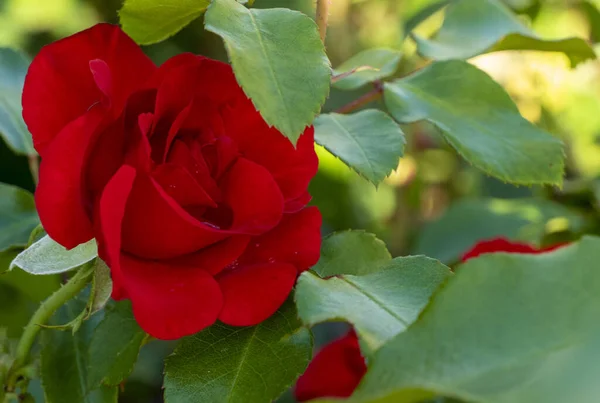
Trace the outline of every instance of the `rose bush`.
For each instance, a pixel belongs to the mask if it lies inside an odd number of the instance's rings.
[[[43,48],[29,67],[23,94],[23,115],[42,160],[36,202],[42,224],[50,237],[68,249],[96,237],[101,258],[111,267],[114,299],[131,299],[134,315],[143,329],[157,338],[172,339],[198,332],[218,320],[231,325],[255,325],[273,314],[288,296],[299,273],[314,264],[319,258],[321,217],[316,207],[305,207],[311,198],[306,189],[319,164],[314,150],[312,126],[306,129],[295,147],[276,130],[266,124],[237,83],[229,65],[192,54],[177,55],[157,68],[135,43],[116,26],[103,23]]]

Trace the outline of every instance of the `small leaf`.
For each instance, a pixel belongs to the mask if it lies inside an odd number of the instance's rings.
[[[0,133],[4,138],[9,147],[16,153],[25,154],[36,155],[33,145],[32,138],[22,118],[21,95],[23,88],[24,81],[30,62],[23,54],[12,49],[4,48],[0,48]]]
[[[22,247],[27,245],[31,232],[39,223],[39,221],[34,202],[33,195],[27,191],[11,185],[0,183],[0,252],[15,247]],[[0,92],[0,100],[2,95]]]
[[[10,268],[18,267],[31,274],[42,275],[61,273],[72,270],[82,265],[91,261],[97,257],[97,248],[96,241],[93,239],[70,250],[66,250],[64,247],[52,240],[48,235],[41,239],[19,254],[12,262]]]
[[[114,307],[106,309],[103,320],[97,326],[91,339],[88,356],[89,362],[93,363],[88,372],[88,386],[95,387],[102,383],[106,385],[117,385],[126,379],[133,369],[137,359],[142,343],[147,335],[139,326],[132,314],[130,301],[117,302]]]
[[[312,326],[321,322],[343,320],[353,324],[361,339],[365,341],[371,350],[375,350],[392,337],[403,331],[412,323],[427,304],[432,294],[451,274],[449,269],[437,261],[423,256],[395,258],[379,271],[362,276],[344,275],[324,280],[309,272],[302,273],[298,281],[295,297],[299,316],[305,324]]]
[[[349,115],[344,115],[333,113],[320,115],[315,121],[315,141],[339,158],[351,168],[376,185],[397,168],[399,159],[403,154],[405,140],[404,135],[400,128],[387,114],[378,110],[369,109]]]
[[[414,395],[417,390],[422,394],[452,396],[466,401],[491,403],[528,402],[561,403],[568,402],[593,403],[598,401],[600,330],[598,319],[600,300],[600,238],[586,237],[578,243],[539,255],[497,253],[484,255],[457,268],[456,273],[438,292],[417,321],[405,332],[401,333],[379,350],[369,363],[370,369],[350,402],[421,402]]]
[[[126,0],[123,5],[122,9],[119,11],[120,21],[124,31],[138,43],[143,45],[159,42],[175,34],[192,21],[197,18],[205,11],[211,0]]]
[[[448,264],[454,263],[478,241],[499,237],[503,237],[513,240],[539,245],[546,231],[546,225],[551,219],[562,220],[567,228],[574,232],[581,231],[586,223],[585,218],[579,213],[557,203],[551,201],[539,199],[529,199],[509,200],[495,199],[473,200],[465,199],[458,201],[449,208],[439,219],[427,224],[417,236],[414,253],[430,256]]]
[[[517,108],[505,90],[482,71],[464,61],[435,62],[412,75],[385,85],[384,97],[386,105],[396,120],[403,123],[427,120],[439,128],[447,141],[469,162],[486,173],[507,182],[526,185],[539,184],[562,185],[564,154],[562,142],[536,127],[522,117]]]
[[[213,0],[206,13],[204,28],[222,37],[238,82],[269,125],[274,126],[295,144],[297,140],[306,127],[311,124],[329,92],[331,69],[315,23],[311,18],[299,12],[286,9],[249,10],[234,0]]]
[[[415,36],[419,53],[424,56],[437,60],[458,59],[467,59],[483,53],[505,50],[528,50],[561,52],[568,56],[573,67],[586,60],[596,58],[594,51],[582,38],[570,38],[558,40],[545,40],[538,37],[528,28],[521,23],[504,4],[497,0],[458,0],[448,6],[443,25],[433,40],[423,39]]]
[[[40,371],[46,399],[46,403],[116,403],[118,391],[116,387],[88,388],[88,370],[99,363],[88,361],[88,349],[91,336],[101,317],[97,315],[84,322],[78,332],[74,334],[70,332],[51,329],[42,330],[41,342],[42,346]],[[68,302],[65,306],[61,307],[54,317],[52,324],[60,324],[74,320],[78,314],[85,309],[85,300],[75,299]]]
[[[391,260],[391,256],[384,242],[375,237],[375,235],[359,230],[349,231],[351,230],[331,234],[323,239],[321,247],[321,256],[317,264],[311,269],[321,277],[328,277],[341,274],[363,275],[378,271],[380,268]]]
[[[101,310],[109,300],[111,295],[113,286],[110,269],[102,259],[97,258],[94,265],[94,278],[93,276],[90,298],[88,305],[88,317]]]
[[[336,76],[357,69],[359,70],[335,82],[333,86],[338,89],[345,90],[351,90],[359,88],[368,83],[388,77],[394,74],[398,67],[401,57],[401,52],[395,50],[384,48],[376,48],[363,51],[357,54],[339,66],[333,71]],[[364,69],[359,69],[362,67],[368,67]]]
[[[270,402],[286,390],[306,368],[312,352],[312,339],[309,331],[301,326],[293,304],[289,300],[270,318],[255,327],[231,327],[218,323],[194,336],[182,339],[173,354],[166,360],[165,375],[165,402],[170,403],[224,402],[235,403]]]
[[[413,13],[407,17],[404,26],[404,30],[407,34],[414,30],[418,26],[423,22],[449,4],[452,0],[441,0],[436,2],[432,2],[421,9]]]

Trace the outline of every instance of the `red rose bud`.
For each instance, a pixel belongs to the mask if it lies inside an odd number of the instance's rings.
[[[351,330],[348,334],[322,348],[310,363],[305,372],[297,381],[294,391],[296,399],[301,402],[322,397],[349,397],[355,390],[367,370],[365,362],[360,350],[359,342],[355,331]]]
[[[277,130],[269,127],[240,88],[229,65],[193,54],[176,55],[158,68],[118,26],[101,24],[44,47],[29,67],[23,94],[23,115],[42,160],[36,202],[44,228],[53,239],[69,249],[96,237],[100,255],[111,269],[114,299],[131,299],[135,317],[143,329],[159,339],[173,339],[198,332],[219,319],[229,325],[255,325],[272,315],[287,298],[299,273],[317,262],[319,256],[321,215],[315,207],[305,207],[310,198],[306,187],[317,170],[312,127],[306,129],[295,147]]]
[[[538,254],[554,250],[566,245],[566,243],[562,243],[543,248],[537,248],[528,244],[510,241],[504,238],[496,238],[488,240],[481,241],[476,244],[467,252],[462,256],[461,261],[465,262],[471,259],[479,256],[483,254],[498,252],[529,254]]]

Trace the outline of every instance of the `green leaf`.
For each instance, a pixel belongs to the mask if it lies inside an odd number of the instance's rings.
[[[97,257],[97,246],[95,240],[93,239],[70,250],[66,250],[64,247],[52,240],[48,235],[41,239],[19,254],[12,262],[10,268],[18,267],[31,274],[42,275],[61,273],[72,270],[82,265],[91,261]]]
[[[27,191],[11,185],[0,183],[0,252],[15,247],[22,247],[27,245],[31,231],[39,224],[39,221],[35,206],[33,195]],[[0,91],[0,98],[2,96]]]
[[[478,241],[499,237],[504,237],[512,240],[525,242],[538,245],[546,232],[547,225],[551,220],[574,232],[581,231],[586,224],[585,218],[579,213],[552,201],[540,199],[528,199],[510,200],[494,199],[474,200],[464,199],[456,202],[438,219],[426,225],[418,234],[414,253],[430,256],[449,264],[455,262]]]
[[[507,7],[497,0],[458,0],[448,6],[443,24],[434,39],[430,40],[414,37],[421,55],[437,60],[458,59],[467,59],[483,53],[504,50],[528,50],[561,52],[568,56],[573,67],[586,60],[596,58],[593,48],[580,38],[569,38],[558,40],[543,40],[517,19]]]
[[[600,256],[600,239],[588,237],[575,244],[542,255],[512,254],[490,254],[471,260],[458,268],[456,273],[435,296],[418,321],[379,350],[370,362],[370,369],[351,402],[417,402],[414,392],[450,396],[473,402],[498,403],[502,402],[597,403],[599,388],[597,380],[600,375],[598,352],[600,348],[600,326],[598,320],[600,301],[600,272],[597,267]]]
[[[344,115],[333,113],[320,115],[315,121],[315,141],[340,159],[347,165],[361,175],[376,185],[397,168],[399,159],[403,155],[405,140],[402,130],[387,114],[378,110],[368,109],[349,115]]]
[[[351,90],[359,88],[368,83],[388,77],[394,74],[397,69],[401,59],[401,52],[395,50],[384,48],[375,48],[360,52],[343,63],[334,70],[334,74],[338,75],[351,72],[359,68],[359,70],[335,82],[333,86],[338,89],[345,90]]]
[[[88,303],[88,317],[104,308],[111,296],[113,286],[110,269],[102,259],[97,258],[94,264],[94,273],[91,290],[90,299]]]
[[[298,280],[295,296],[299,316],[305,324],[312,326],[321,322],[342,320],[353,324],[358,334],[371,350],[375,350],[392,337],[403,331],[412,323],[427,304],[432,294],[451,274],[450,270],[438,261],[422,256],[412,256],[395,258],[379,271],[362,276],[344,275],[324,280],[309,272],[303,273]]]
[[[233,403],[271,402],[287,389],[305,369],[311,356],[312,342],[310,332],[302,326],[297,317],[293,303],[289,300],[269,319],[256,326],[250,327],[231,327],[218,323],[193,336],[182,339],[173,354],[166,359],[165,376],[165,402],[170,403],[224,402]]]
[[[142,343],[146,337],[146,333],[140,328],[132,314],[130,301],[118,302],[114,307],[107,308],[103,319],[96,328],[91,339],[88,355],[88,362],[93,363],[88,372],[88,386],[95,387],[101,384],[110,385],[117,385],[127,378],[135,365]]]
[[[507,182],[526,185],[537,184],[562,184],[564,157],[562,142],[536,127],[522,117],[517,108],[505,90],[482,71],[463,61],[456,60],[434,63],[412,75],[385,85],[385,103],[395,119],[403,123],[427,120],[439,128],[447,141],[469,162],[486,173]]]
[[[321,256],[317,263],[311,270],[317,273],[321,277],[327,277],[342,274],[348,274],[359,275],[368,274],[379,270],[380,268],[391,260],[391,256],[384,242],[378,239],[375,235],[359,230],[350,230],[331,234],[323,239],[321,247]]]
[[[404,24],[404,30],[407,34],[414,30],[418,26],[423,22],[449,4],[452,0],[441,0],[427,5],[421,9],[411,15],[409,15]]]
[[[233,0],[213,0],[206,13],[205,20],[205,28],[223,38],[236,77],[239,83],[269,125],[274,126],[295,144],[305,127],[311,124],[329,92],[331,71],[328,59],[318,33],[317,27],[313,20],[302,13],[286,9],[250,10]]]
[[[99,362],[88,362],[88,350],[92,334],[102,315],[97,315],[83,323],[78,332],[61,331],[53,329],[42,329],[42,338],[41,367],[40,371],[47,403],[116,403],[118,391],[116,387],[89,388],[88,371]],[[75,299],[70,301],[58,311],[51,324],[61,324],[75,320],[78,314],[85,309],[85,300]]]
[[[211,0],[126,0],[122,8],[119,12],[120,20],[123,30],[139,44],[150,44],[159,42],[173,35],[199,16],[205,11]]]
[[[24,81],[30,62],[23,54],[12,49],[4,48],[0,48],[0,133],[10,148],[17,153],[24,154],[37,155],[33,147],[32,138],[22,118],[21,95],[23,88]]]

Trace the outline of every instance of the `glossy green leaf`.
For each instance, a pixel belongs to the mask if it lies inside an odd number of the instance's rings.
[[[0,183],[0,252],[1,252],[13,247],[22,247],[27,245],[31,232],[39,223],[39,221],[35,206],[33,195],[27,191],[16,186]],[[0,100],[2,95],[0,92]],[[0,267],[0,272],[3,271]]]
[[[108,387],[90,388],[88,379],[90,368],[99,363],[88,361],[88,350],[94,329],[98,324],[101,315],[96,315],[83,323],[79,330],[75,333],[53,329],[42,329],[42,337],[41,366],[40,371],[46,399],[46,403],[117,403],[118,387]],[[85,309],[85,300],[74,299],[61,308],[50,323],[59,325],[76,319],[80,312]]]
[[[321,255],[317,264],[310,269],[317,273],[323,278],[341,274],[348,274],[359,275],[368,274],[379,270],[380,268],[391,260],[391,256],[384,242],[378,239],[375,235],[359,230],[351,230],[331,234],[323,239],[321,247]]]
[[[31,135],[28,130],[22,117],[21,96],[24,81],[30,62],[23,54],[15,50],[6,48],[0,48],[0,133],[10,148],[17,153],[35,155]]]
[[[355,71],[351,74],[335,82],[333,86],[338,89],[345,90],[350,90],[359,88],[368,83],[388,77],[394,74],[397,69],[401,59],[401,52],[392,49],[382,48],[375,48],[360,52],[343,63],[334,70],[334,74],[338,75]]]
[[[528,199],[510,200],[494,199],[474,200],[464,199],[455,203],[438,219],[426,225],[418,234],[414,253],[428,255],[449,264],[455,262],[478,241],[499,237],[504,237],[512,240],[525,242],[538,245],[546,232],[547,226],[550,220],[559,225],[574,232],[580,231],[585,226],[585,218],[579,213],[552,201],[540,199]]]
[[[490,175],[514,184],[561,184],[564,166],[564,154],[562,142],[549,134],[537,128],[521,116],[516,106],[504,89],[482,71],[463,61],[454,60],[434,63],[410,76],[385,85],[384,97],[386,105],[395,119],[403,123],[427,120],[439,128],[447,141],[470,163]]]
[[[213,0],[206,13],[205,20],[205,28],[223,38],[234,72],[239,83],[269,125],[274,126],[294,143],[318,113],[329,92],[331,69],[315,23],[312,19],[302,13],[283,8],[262,10],[248,9],[234,0]]]
[[[523,25],[511,11],[499,0],[458,0],[448,6],[442,27],[432,40],[415,37],[419,53],[425,56],[436,60],[457,59],[466,59],[484,53],[503,50],[528,50],[561,52],[568,56],[573,67],[583,61],[596,58],[593,48],[580,38],[569,38],[558,40],[545,40],[540,38],[527,27]]]
[[[92,337],[88,352],[88,362],[93,363],[88,372],[88,386],[95,387],[101,384],[110,385],[118,385],[130,374],[136,362],[142,343],[146,337],[146,333],[140,328],[132,314],[130,301],[122,301],[106,309],[103,320],[97,326]]]
[[[451,274],[449,269],[436,260],[422,256],[396,257],[377,272],[361,276],[342,275],[324,280],[309,272],[303,273],[298,280],[295,297],[299,316],[305,324],[312,326],[321,322],[342,320],[353,324],[358,334],[371,350],[375,350],[392,337],[403,331],[412,323],[427,304],[431,296],[436,290]]]
[[[170,403],[224,402],[238,403],[270,402],[286,390],[306,368],[312,352],[312,339],[309,331],[303,327],[298,319],[293,303],[289,301],[269,319],[256,326],[250,327],[231,327],[218,323],[195,335],[181,340],[174,353],[166,360],[165,375],[165,402]]]
[[[315,121],[315,141],[339,158],[351,168],[376,185],[397,168],[399,159],[403,155],[405,140],[402,130],[387,114],[378,110],[369,109],[348,115],[333,113],[320,115]]]
[[[597,267],[600,256],[600,238],[585,238],[578,243],[542,255],[510,254],[488,254],[472,260],[456,269],[456,273],[436,295],[420,317],[407,331],[400,334],[379,350],[370,363],[370,369],[351,402],[417,402],[415,395],[447,395],[474,402],[497,403],[530,402],[561,403],[568,402],[595,403],[600,393],[598,355],[600,347],[600,326],[597,319],[600,312],[600,272]]]
[[[45,236],[18,255],[11,264],[11,268],[18,267],[31,274],[40,275],[54,274],[69,271],[91,261],[97,257],[97,248],[96,241],[93,239],[70,250],[66,250],[64,247],[52,240],[49,236]]]
[[[138,43],[143,44],[150,44],[159,42],[173,35],[199,16],[205,11],[211,0],[126,0],[123,5],[122,9],[119,11],[120,21],[124,31]]]

